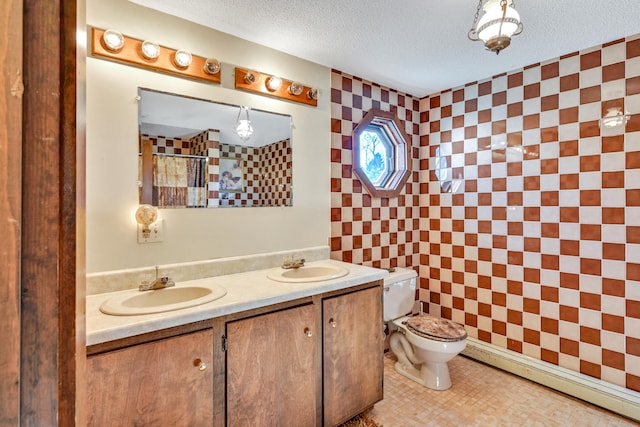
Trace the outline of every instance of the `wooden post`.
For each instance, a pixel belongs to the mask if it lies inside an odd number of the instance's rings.
[[[142,143],[142,204],[152,204],[153,200],[153,149],[152,142],[148,140],[144,140]]]
[[[24,81],[22,150],[23,154],[21,288],[20,425],[82,426],[82,395],[85,357],[84,294],[84,146],[76,146],[76,0],[24,0],[23,27],[28,37],[23,38]]]
[[[3,325],[0,329],[0,342],[4,348],[0,352],[0,426],[15,426],[19,424],[20,371],[20,290],[21,210],[22,116],[23,79],[22,52],[22,1],[8,0],[0,4],[0,14],[2,21],[0,28],[0,55],[0,123],[0,214],[2,221],[0,228],[0,258],[4,266],[0,270],[0,312],[3,318]]]

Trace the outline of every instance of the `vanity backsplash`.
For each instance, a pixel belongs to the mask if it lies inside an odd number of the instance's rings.
[[[310,262],[329,259],[329,246],[321,246],[301,249],[216,259],[172,264],[158,265],[158,274],[170,276],[176,282],[244,272],[279,267],[282,263],[284,257],[301,257]],[[92,295],[136,288],[144,280],[156,277],[156,265],[141,268],[117,270],[88,274],[86,278],[86,295]]]

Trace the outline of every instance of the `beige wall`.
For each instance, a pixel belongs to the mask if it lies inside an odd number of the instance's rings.
[[[164,46],[188,49],[199,56],[213,56],[223,62],[223,81],[221,85],[204,84],[93,58],[87,58],[87,273],[94,272],[326,245],[330,231],[330,123],[329,102],[330,72],[327,68],[121,0],[106,1],[88,0],[87,5],[87,24],[100,28],[116,28],[126,35],[141,39],[151,39]],[[133,214],[138,204],[137,173],[137,125],[138,107],[135,99],[138,87],[143,87],[288,114],[293,117],[294,125],[292,141],[293,153],[294,206],[290,208],[186,209],[162,209],[159,216],[164,219],[164,243],[137,244]],[[319,88],[320,96],[318,107],[311,107],[250,94],[233,89],[233,65],[279,75]]]

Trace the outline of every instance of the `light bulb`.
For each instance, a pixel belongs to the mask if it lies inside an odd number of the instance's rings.
[[[186,68],[191,64],[192,60],[192,56],[190,52],[183,50],[178,50],[175,52],[174,59],[174,64],[179,68]]]
[[[102,40],[104,45],[106,49],[112,52],[118,52],[123,48],[124,44],[124,38],[121,32],[113,29],[107,29],[102,36]]]
[[[143,57],[149,60],[153,60],[159,57],[160,53],[160,49],[159,45],[150,41],[144,41],[142,44],[141,49]]]
[[[310,88],[307,92],[307,98],[311,100],[317,100],[318,98],[318,93],[317,89],[313,88]]]
[[[219,72],[221,68],[221,64],[220,63],[217,59],[213,58],[208,58],[205,63],[204,65],[204,69],[205,73],[210,74],[215,74]]]
[[[266,86],[268,90],[272,91],[276,91],[280,89],[282,85],[282,80],[280,77],[276,76],[270,76],[266,81]]]
[[[255,83],[256,79],[255,75],[253,73],[249,72],[247,72],[244,76],[244,80],[246,84],[251,84]]]
[[[292,82],[288,88],[288,92],[292,95],[296,96],[300,95],[303,91],[304,90],[304,86],[299,82]]]

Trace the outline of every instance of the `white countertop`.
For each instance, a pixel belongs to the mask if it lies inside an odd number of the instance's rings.
[[[176,287],[187,285],[196,285],[204,282],[218,285],[227,289],[227,295],[217,300],[190,308],[154,314],[126,316],[116,316],[103,314],[98,308],[106,300],[117,294],[133,291],[129,290],[86,296],[86,346],[92,345],[159,330],[261,307],[342,289],[377,280],[383,279],[388,276],[388,272],[384,270],[331,260],[309,262],[305,265],[324,265],[329,264],[341,266],[349,270],[349,274],[338,279],[304,283],[291,283],[277,282],[267,278],[267,274],[274,269],[259,270],[186,281],[176,283]]]

